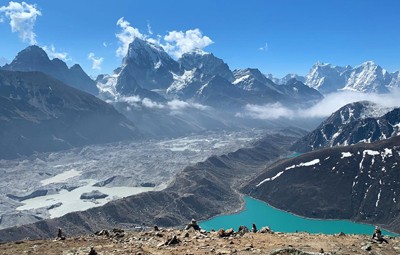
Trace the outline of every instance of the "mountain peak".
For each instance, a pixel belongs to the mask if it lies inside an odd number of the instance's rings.
[[[78,64],[74,64],[70,69],[76,72],[80,72],[84,73],[84,71],[80,65]]]
[[[208,76],[220,75],[220,76],[229,81],[233,81],[234,79],[233,75],[227,64],[221,59],[213,55],[212,53],[206,52],[200,49],[196,48],[190,52],[183,54],[181,58],[178,61],[185,70],[191,70],[195,68],[200,70]]]
[[[358,66],[377,66],[377,65],[374,61],[370,60],[364,62],[360,65]]]
[[[129,45],[128,51],[125,60],[130,59],[142,60],[144,58],[150,58],[152,62],[156,62],[161,58],[170,58],[168,54],[165,52],[163,48],[154,44],[150,42],[139,38],[135,38]]]
[[[24,69],[24,66],[47,65],[51,64],[51,62],[47,54],[43,49],[38,46],[34,45],[32,45],[19,52],[12,62],[8,65],[5,66],[9,67],[9,68],[17,70],[21,68]],[[28,70],[23,70],[26,71],[31,71],[29,67]]]
[[[193,50],[183,54],[187,54],[198,55],[202,56],[209,55],[213,55],[212,53],[204,51],[204,50],[197,48],[193,49]]]

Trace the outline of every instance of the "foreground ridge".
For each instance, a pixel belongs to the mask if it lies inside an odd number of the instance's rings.
[[[98,254],[212,254],[301,254],[305,255],[312,254],[372,254],[395,255],[400,253],[400,237],[388,237],[389,244],[381,244],[371,241],[371,235],[346,235],[342,233],[335,235],[300,233],[246,233],[242,235],[234,233],[226,237],[218,236],[221,231],[203,232],[191,230],[165,229],[150,230],[134,232],[115,229],[110,231],[104,230],[95,234],[72,237],[68,237],[64,240],[45,240],[23,241],[0,244],[0,254],[89,254],[92,248]],[[233,232],[228,230],[223,233]]]

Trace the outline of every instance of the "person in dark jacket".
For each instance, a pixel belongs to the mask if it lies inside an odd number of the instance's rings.
[[[380,226],[376,226],[374,232],[372,236],[372,239],[377,241],[381,243],[383,242],[387,243],[389,242],[385,239],[384,239],[381,231],[379,227]]]

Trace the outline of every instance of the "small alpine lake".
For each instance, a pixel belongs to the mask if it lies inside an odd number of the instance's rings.
[[[252,223],[255,223],[258,229],[264,226],[269,226],[273,231],[284,232],[307,232],[312,233],[335,234],[342,232],[349,234],[372,234],[374,230],[374,226],[365,224],[357,223],[345,220],[325,220],[305,218],[277,209],[261,201],[245,196],[245,206],[244,210],[236,214],[224,215],[218,216],[206,221],[200,222],[200,226],[204,229],[209,231],[213,229],[217,230],[221,228],[227,229],[232,228],[236,231],[240,225],[245,225],[251,230]],[[385,235],[392,235],[397,236],[396,234],[383,230],[381,231]]]

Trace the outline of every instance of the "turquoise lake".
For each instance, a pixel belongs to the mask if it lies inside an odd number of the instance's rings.
[[[336,234],[340,232],[343,232],[347,234],[372,234],[374,230],[374,226],[365,224],[356,223],[344,220],[319,220],[300,217],[287,212],[276,209],[263,202],[257,200],[246,196],[245,198],[245,209],[239,213],[228,215],[221,215],[204,222],[200,222],[200,226],[204,229],[209,231],[213,229],[217,230],[221,228],[227,229],[230,228],[237,230],[240,225],[244,225],[251,229],[252,223],[255,223],[259,230],[262,226],[270,226],[273,231],[284,232],[297,232],[295,231],[313,233]],[[383,235],[396,235],[396,234],[383,230]]]

